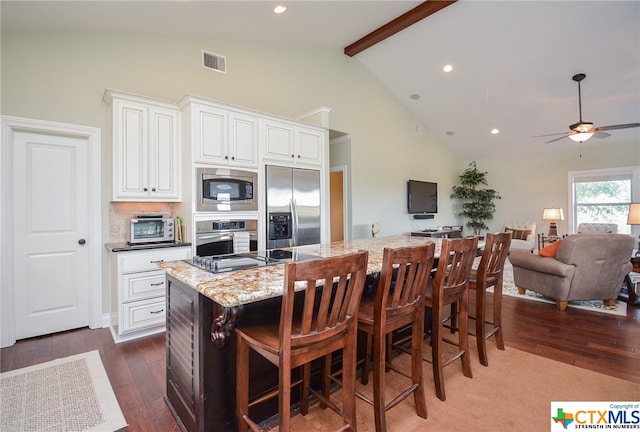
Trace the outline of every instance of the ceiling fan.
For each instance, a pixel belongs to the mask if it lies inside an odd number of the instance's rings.
[[[546,142],[547,143],[551,143],[562,139],[568,137],[574,141],[579,142],[583,142],[592,137],[601,138],[605,138],[611,135],[603,131],[610,130],[632,128],[640,126],[640,123],[633,123],[594,127],[593,122],[587,122],[582,120],[581,98],[581,89],[580,82],[587,76],[583,73],[578,73],[571,78],[578,83],[579,120],[578,122],[569,126],[570,132],[549,134],[536,136],[533,137],[546,137],[558,135],[564,135]]]

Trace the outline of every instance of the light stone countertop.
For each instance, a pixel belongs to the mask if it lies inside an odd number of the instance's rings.
[[[182,282],[224,307],[232,307],[276,297],[282,295],[284,279],[284,264],[278,264],[241,270],[225,273],[210,273],[183,261],[171,261],[158,264],[167,273]],[[398,247],[432,243],[436,244],[435,257],[440,255],[441,238],[415,237],[407,235],[392,236],[367,239],[360,239],[346,242],[340,241],[328,244],[309,245],[291,248],[292,251],[324,257],[331,257],[363,250],[369,251],[367,274],[380,272],[382,265],[383,251],[385,247]]]

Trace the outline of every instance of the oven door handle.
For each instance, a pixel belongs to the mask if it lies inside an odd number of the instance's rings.
[[[217,241],[226,241],[231,240],[233,239],[233,235],[231,232],[230,234],[214,235],[203,235],[197,236],[197,242],[199,242],[202,240],[210,240],[214,239]]]

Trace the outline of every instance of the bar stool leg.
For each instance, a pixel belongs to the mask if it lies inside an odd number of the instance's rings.
[[[488,366],[488,359],[486,347],[485,319],[486,298],[485,300],[486,290],[478,288],[476,291],[476,315],[475,324],[477,348],[479,356],[479,360],[482,365]],[[495,313],[495,304],[494,306],[494,315]]]
[[[416,386],[414,393],[414,400],[416,407],[416,411],[419,417],[427,419],[427,413],[426,400],[424,390],[423,371],[422,367],[423,333],[424,329],[423,320],[424,314],[419,310],[418,314],[422,316],[421,320],[419,316],[412,328],[412,335],[411,372],[413,385]]]

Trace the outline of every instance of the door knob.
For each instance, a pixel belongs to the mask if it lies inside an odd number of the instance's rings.
[[[84,239],[80,239],[79,241],[78,239],[78,244],[80,245],[84,245],[86,242],[86,240]]]

